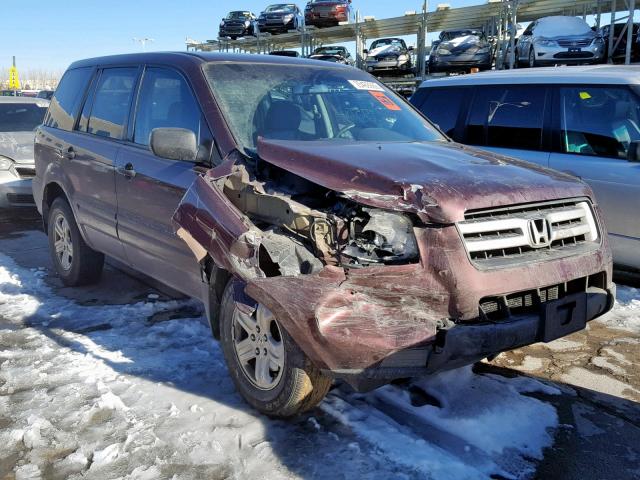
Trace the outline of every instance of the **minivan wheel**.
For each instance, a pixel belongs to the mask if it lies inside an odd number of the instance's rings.
[[[529,66],[530,68],[534,68],[537,66],[536,62],[534,49],[533,48],[530,50],[529,57]]]
[[[248,403],[262,413],[276,417],[289,417],[313,408],[325,397],[331,385],[331,379],[315,367],[284,329],[280,325],[275,317],[263,304],[252,304],[247,309],[246,301],[253,302],[243,294],[243,283],[232,278],[227,285],[222,298],[220,309],[220,330],[223,353],[232,379],[238,391]]]
[[[49,208],[48,229],[48,238],[51,257],[55,268],[63,283],[68,286],[78,286],[96,283],[101,275],[104,263],[104,255],[91,249],[83,240],[68,202],[62,198],[57,198]]]

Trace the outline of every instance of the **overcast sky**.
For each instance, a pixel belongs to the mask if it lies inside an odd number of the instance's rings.
[[[147,45],[147,50],[184,50],[186,36],[201,41],[216,38],[220,20],[229,10],[248,9],[257,14],[268,4],[269,0],[222,1],[218,0],[182,0],[178,1],[156,0],[32,0],[28,2],[2,2],[2,39],[0,43],[0,67],[10,67],[11,56],[16,55],[19,69],[41,68],[63,70],[74,60],[95,56],[140,51],[142,46],[134,42],[132,38],[153,38],[154,42]],[[354,5],[362,14],[385,18],[403,15],[405,11],[421,9],[422,0],[354,0]],[[449,0],[453,8],[483,3],[485,0]],[[430,10],[435,9],[436,3],[443,3],[447,0],[430,1]],[[303,9],[305,2],[299,0],[298,5]]]

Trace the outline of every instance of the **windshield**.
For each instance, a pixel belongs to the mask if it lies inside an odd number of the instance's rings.
[[[584,35],[593,35],[593,32],[587,23],[583,20],[577,17],[559,16],[554,17],[549,17],[541,19],[535,27],[535,35],[539,37],[552,37],[561,36]]]
[[[343,55],[345,52],[345,50],[341,48],[333,47],[322,47],[315,50],[314,54],[319,55]]]
[[[250,12],[234,11],[236,12],[231,12],[227,15],[226,20],[241,19],[249,18],[251,14],[250,13]]]
[[[314,141],[351,143],[358,142],[416,142],[446,140],[434,127],[400,98],[369,75],[354,69],[330,67],[312,67],[307,64],[299,65],[254,64],[250,63],[208,63],[204,68],[207,79],[232,131],[246,154],[255,153],[258,137],[281,140]]]
[[[463,30],[459,31],[443,32],[440,36],[441,41],[449,41],[458,38],[468,36],[474,36],[479,38],[483,38],[484,34],[480,31],[476,30]]]
[[[271,13],[272,12],[289,11],[293,11],[294,10],[294,6],[289,4],[276,4],[274,5],[268,6],[265,10],[265,12]]]
[[[45,105],[39,105],[35,103],[0,103],[0,132],[13,132],[32,131],[41,124],[47,109]]]
[[[403,41],[399,39],[381,39],[374,42],[373,42],[371,46],[371,50],[378,48],[383,46],[392,45],[399,48],[406,48],[404,41]]]

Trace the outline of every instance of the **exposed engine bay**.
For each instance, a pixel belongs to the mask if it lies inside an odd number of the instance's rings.
[[[312,274],[320,270],[325,265],[341,266],[347,268],[359,268],[374,265],[413,263],[418,262],[418,248],[413,229],[413,220],[406,214],[365,207],[354,202],[342,194],[327,189],[280,168],[258,160],[248,160],[236,165],[232,174],[220,180],[223,193],[260,231],[259,263],[260,269],[265,276]]]

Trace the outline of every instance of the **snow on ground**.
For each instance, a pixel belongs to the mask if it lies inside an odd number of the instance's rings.
[[[616,305],[613,310],[597,320],[603,323],[610,327],[631,331],[635,333],[640,333],[640,289],[619,285],[617,286]]]
[[[0,479],[9,474],[22,478],[185,478],[432,478],[436,479],[525,478],[534,475],[535,459],[541,459],[544,448],[551,446],[559,418],[553,406],[539,398],[560,393],[553,387],[533,379],[473,373],[468,367],[405,385],[390,385],[369,394],[355,394],[342,385],[335,389],[312,415],[288,421],[270,420],[249,409],[236,393],[226,371],[221,352],[201,318],[149,321],[154,313],[185,307],[199,307],[192,301],[158,301],[154,298],[128,305],[82,305],[57,293],[47,284],[45,271],[24,269],[0,253],[0,445]],[[627,305],[637,302],[630,291]],[[628,308],[622,301],[617,310]]]

